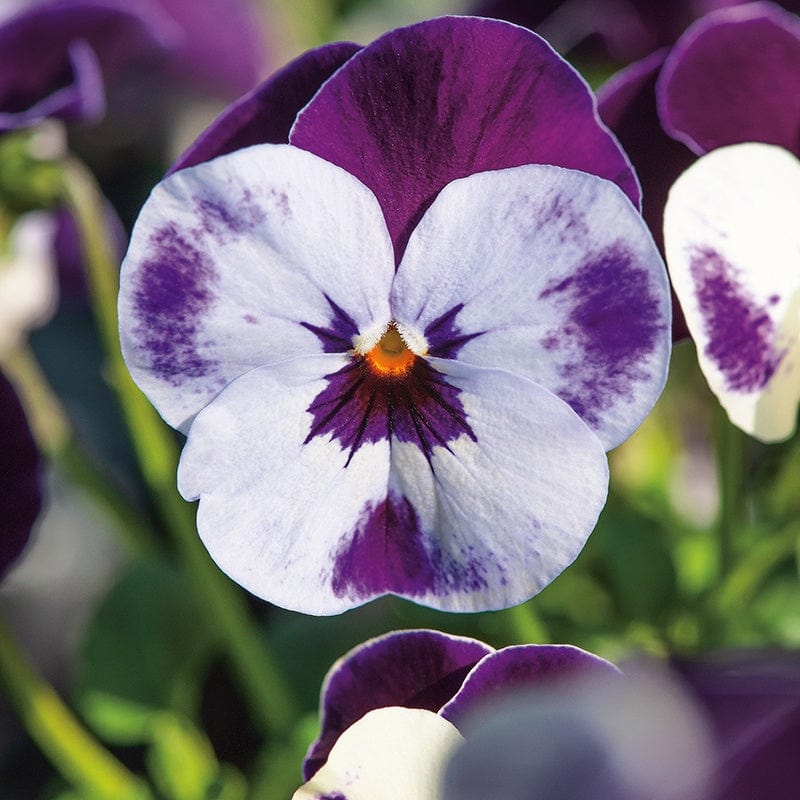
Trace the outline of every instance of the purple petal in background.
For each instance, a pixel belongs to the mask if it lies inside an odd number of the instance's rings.
[[[288,64],[259,86],[224,111],[183,154],[171,168],[172,172],[207,161],[217,156],[259,143],[279,144],[288,142],[289,132],[297,114],[309,101],[323,82],[361,47],[351,43],[334,43],[309,51]]]
[[[0,575],[1,577],[23,550],[27,542],[33,525],[41,509],[40,458],[23,410],[13,388],[6,378],[0,372],[0,512],[3,522],[0,538]]]
[[[646,58],[629,66],[612,77],[598,92],[598,105],[601,118],[617,136],[637,172],[642,188],[642,212],[662,255],[664,251],[663,234],[663,213],[669,189],[680,174],[694,162],[695,156],[682,144],[667,136],[662,129],[656,107],[655,84],[666,54],[665,50],[659,50]],[[679,304],[673,294],[673,340],[678,341],[688,337],[688,330]]]
[[[371,710],[387,706],[400,706],[438,711],[458,690],[468,672],[493,649],[478,641],[427,630],[412,630],[388,634],[360,645],[338,662],[327,675],[323,688],[321,706],[322,728],[320,736],[310,747],[303,768],[304,779],[308,780],[324,763],[331,748],[342,731]]]
[[[390,32],[352,57],[320,90],[297,118],[289,141],[343,167],[374,191],[385,214],[398,262],[410,234],[439,191],[450,181],[478,172],[533,163],[546,163],[583,170],[617,182],[635,203],[639,197],[637,181],[623,152],[598,119],[592,94],[581,77],[540,38],[523,29],[497,21],[473,18],[444,17]]]
[[[0,131],[29,126],[51,116],[72,120],[98,117],[104,109],[102,78],[147,55],[152,56],[170,45],[176,32],[170,20],[148,5],[115,6],[107,2],[72,0],[58,0],[21,11],[0,25],[0,62],[3,66],[0,76]]]
[[[479,705],[515,690],[534,688],[544,685],[550,685],[567,677],[572,678],[589,673],[601,677],[618,675],[619,671],[613,664],[584,650],[568,645],[522,645],[503,648],[487,656],[474,668],[453,698],[439,712],[456,726]]]
[[[264,74],[266,48],[261,34],[262,24],[250,0],[158,0],[158,4],[175,20],[184,34],[169,62],[168,72],[177,80],[191,88],[199,84],[202,89],[223,97],[236,97],[251,89]]]
[[[753,3],[743,7],[729,9],[707,16],[690,29],[679,41],[667,59],[659,80],[658,93],[659,110],[664,128],[669,134],[685,142],[697,153],[740,142],[755,141],[781,146],[796,154],[800,154],[800,20],[770,3]]]

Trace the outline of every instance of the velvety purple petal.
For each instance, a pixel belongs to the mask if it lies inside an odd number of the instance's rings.
[[[13,388],[4,375],[0,372],[0,506],[3,522],[0,538],[0,577],[19,555],[27,543],[33,525],[41,509],[40,458],[23,410]]]
[[[159,5],[177,22],[183,33],[182,39],[169,61],[169,72],[177,79],[194,88],[200,87],[224,97],[237,97],[252,88],[263,75],[266,50],[262,32],[262,23],[250,0],[158,0]]]
[[[522,645],[504,648],[487,656],[472,670],[455,696],[439,712],[458,727],[462,720],[479,705],[515,690],[555,685],[562,679],[585,675],[602,677],[619,674],[618,669],[611,663],[591,653],[569,645]]]
[[[753,3],[708,15],[691,28],[676,45],[666,62],[659,81],[658,100],[662,122],[667,133],[685,142],[698,154],[721,146],[748,141],[757,141],[780,146],[800,155],[800,20],[770,3]]]
[[[696,158],[684,145],[665,134],[657,114],[655,88],[657,78],[667,52],[660,50],[620,71],[598,90],[598,107],[601,118],[617,136],[636,170],[642,189],[642,214],[662,254],[664,250],[663,237],[663,213],[669,189],[677,178]],[[673,341],[679,341],[689,335],[679,302],[672,302],[673,323],[672,330]]]
[[[583,170],[617,182],[635,203],[639,197],[637,181],[618,144],[599,121],[592,94],[581,77],[539,37],[519,27],[492,20],[446,16],[390,32],[354,56],[323,87],[299,115],[290,135],[290,142],[339,165],[373,189],[381,204],[399,261],[412,230],[440,190],[450,181],[478,172],[531,163],[553,164]]]
[[[96,0],[57,0],[20,11],[0,25],[0,62],[4,65],[0,75],[0,131],[31,125],[49,116],[67,119],[92,118],[101,115],[104,106],[101,76],[107,77],[137,59],[154,54],[171,44],[175,30],[171,21],[147,3],[130,4],[126,7]]]
[[[334,43],[309,51],[288,64],[259,86],[226,109],[198,138],[182,155],[171,168],[170,172],[201,163],[217,156],[258,143],[288,143],[289,132],[297,114],[309,101],[323,82],[361,47],[351,43]]]
[[[386,706],[400,706],[437,711],[455,695],[467,674],[482,658],[492,652],[492,648],[474,639],[453,636],[430,630],[411,630],[391,633],[366,642],[352,650],[336,663],[327,674],[320,694],[321,734],[310,747],[303,765],[304,780],[308,780],[324,763],[332,746],[342,732],[369,711]]]
[[[755,797],[767,797],[771,800],[794,800],[800,780],[800,662],[797,654],[786,653],[769,655],[758,653],[678,665],[679,672],[685,678],[701,707],[708,715],[720,746],[719,789],[714,800],[744,800]]]

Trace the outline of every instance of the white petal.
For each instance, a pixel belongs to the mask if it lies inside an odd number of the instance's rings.
[[[16,346],[27,331],[47,322],[54,312],[57,300],[57,288],[54,249],[55,218],[51,213],[37,211],[22,215],[15,223],[10,232],[6,243],[0,242],[0,355]]]
[[[329,384],[325,377],[351,362],[350,357],[328,354],[304,357],[253,370],[235,380],[194,419],[179,465],[178,486],[185,499],[201,499],[197,516],[198,531],[212,558],[231,578],[256,595],[284,607],[313,614],[334,614],[356,605],[332,592],[332,552],[357,529],[366,510],[385,500],[389,468],[389,440],[366,441],[352,454],[327,428],[320,435],[310,436],[313,415],[307,409]]]
[[[194,415],[229,382],[251,368],[300,355],[352,348],[352,336],[363,327],[388,323],[388,291],[394,270],[393,252],[381,211],[372,193],[351,175],[311,154],[287,145],[257,145],[172,174],[156,187],[138,219],[122,270],[120,304],[122,351],[136,381],[169,423],[185,430]],[[326,339],[320,331],[328,329],[336,341]]]
[[[440,800],[442,793],[442,780],[445,766],[452,752],[464,740],[454,726],[433,712],[399,707],[387,707],[371,711],[347,729],[337,740],[326,763],[309,782],[295,792],[292,800],[319,800],[326,797],[341,800]]]
[[[777,441],[788,437],[794,432],[800,389],[800,239],[800,162],[794,155],[776,146],[748,142],[715,150],[698,160],[673,185],[666,206],[664,224],[666,253],[672,281],[697,348],[699,363],[710,386],[734,424],[763,441]]]
[[[396,415],[392,446],[388,501],[391,512],[365,523],[350,543],[336,551],[334,582],[355,604],[388,591],[446,611],[478,611],[502,608],[524,601],[544,587],[576,558],[593,527],[606,499],[608,472],[603,445],[568,405],[542,387],[509,372],[475,367],[448,360],[429,360],[458,395],[443,398],[452,406],[446,417],[436,416],[440,403],[418,404],[414,413],[428,442],[415,440],[404,420]],[[401,553],[392,560],[406,567],[389,573],[380,564],[386,554]],[[465,423],[452,424],[448,416],[464,418]]]
[[[592,175],[552,166],[530,165],[474,175],[445,186],[412,235],[392,288],[391,305],[397,323],[426,336],[431,354],[516,372],[553,391],[572,406],[610,449],[628,436],[648,412],[663,388],[671,348],[669,287],[663,263],[642,218],[615,185]]]

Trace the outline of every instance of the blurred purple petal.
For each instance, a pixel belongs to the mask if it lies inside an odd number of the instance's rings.
[[[0,540],[0,576],[2,576],[23,550],[28,541],[32,527],[40,511],[42,502],[40,482],[40,457],[20,403],[13,388],[4,375],[0,372],[0,512],[4,520]]]
[[[299,115],[290,135],[290,142],[346,169],[373,190],[381,204],[399,261],[410,234],[439,191],[450,181],[479,172],[532,163],[550,164],[578,169],[615,181],[636,204],[639,198],[637,181],[621,149],[600,122],[592,95],[582,78],[539,37],[523,29],[493,20],[446,16],[390,32],[355,55],[323,87]]]
[[[55,0],[19,12],[0,24],[0,61],[4,65],[0,75],[0,131],[29,126],[51,116],[69,120],[97,118],[104,110],[104,99],[101,75],[107,75],[128,65],[133,59],[157,52],[168,44],[172,23],[147,5],[132,4],[116,6],[107,2],[84,0]]]
[[[749,800],[758,796],[774,800],[795,800],[800,782],[800,657],[795,653],[769,655],[755,654],[727,657],[723,660],[679,664],[678,669],[691,688],[701,707],[707,712],[720,746],[719,791],[714,800]]]
[[[265,46],[261,32],[261,22],[249,0],[157,0],[163,9],[177,22],[184,35],[174,54],[170,59],[170,71],[175,78],[189,86],[198,84],[208,91],[223,97],[236,97],[251,89],[263,75],[265,64]]]
[[[657,78],[666,54],[666,50],[660,50],[620,71],[598,90],[598,105],[601,118],[617,136],[637,172],[642,188],[642,213],[662,254],[664,250],[663,233],[663,212],[670,187],[682,172],[694,162],[695,157],[687,148],[664,133],[656,110],[655,87]],[[673,342],[688,338],[688,331],[680,305],[673,295]]]
[[[183,154],[171,168],[170,172],[207,161],[214,157],[256,144],[265,143],[280,144],[288,142],[289,132],[297,114],[310,100],[323,82],[360,49],[359,45],[348,43],[334,43],[309,51],[291,62],[259,86],[226,109]]]
[[[459,690],[439,712],[459,728],[466,716],[483,704],[516,690],[555,685],[566,678],[595,676],[601,679],[620,675],[619,671],[612,663],[581,649],[567,645],[522,645],[505,648],[487,655],[470,673]]]
[[[679,41],[666,60],[658,85],[658,101],[662,122],[667,133],[684,142],[698,154],[726,145],[749,141],[757,141],[781,146],[796,154],[800,152],[800,21],[771,3],[759,2],[709,15],[692,27]]]
[[[322,689],[321,706],[321,734],[309,749],[303,768],[304,779],[308,780],[324,763],[331,748],[341,733],[370,710],[388,706],[400,706],[438,711],[458,690],[467,674],[478,661],[491,652],[491,648],[479,641],[428,630],[413,630],[388,634],[360,645],[338,662],[329,672]]]

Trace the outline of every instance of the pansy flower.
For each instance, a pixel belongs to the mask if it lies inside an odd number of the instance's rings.
[[[581,78],[536,35],[502,22],[446,17],[393,32],[348,58],[294,119],[288,144],[252,144],[277,84],[258,90],[216,124],[192,153],[197,165],[175,171],[156,188],[138,220],[123,269],[120,303],[122,349],[135,380],[171,425],[189,434],[178,475],[181,494],[199,500],[198,531],[220,567],[253,593],[292,609],[332,614],[390,592],[451,611],[497,608],[520,602],[542,588],[577,556],[604,502],[608,477],[604,451],[626,438],[649,410],[663,386],[669,351],[669,297],[662,261],[632,202],[638,191],[624,156],[597,119],[592,97]],[[302,96],[295,82],[288,106]],[[215,147],[227,154],[205,162]]]
[[[0,372],[0,511],[3,521],[2,532],[0,536],[0,577],[4,574],[21,553],[28,541],[32,528],[41,508],[40,457],[18,397],[8,379]]]
[[[710,386],[734,424],[760,440],[770,442],[788,438],[795,429],[800,390],[800,266],[797,224],[800,208],[800,20],[770,4],[758,3],[710,15],[690,29],[670,54],[660,75],[660,114],[665,130],[702,156],[680,177],[671,189],[664,216],[664,238],[670,274],[697,348],[699,363]]]
[[[462,728],[476,711],[507,695],[533,686],[556,688],[578,678],[591,678],[605,682],[619,680],[620,674],[612,664],[579,648],[563,645],[524,645],[496,650],[479,641],[428,630],[411,630],[391,633],[361,644],[337,662],[326,676],[321,694],[321,734],[310,748],[302,770],[306,784],[295,794],[295,798],[345,797],[349,800],[371,797],[405,797],[423,800],[439,798],[443,768],[454,749],[462,742]]]

